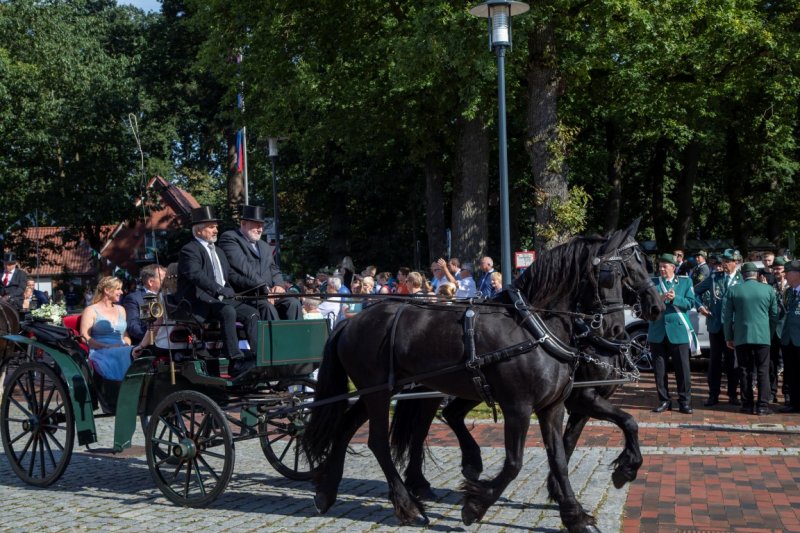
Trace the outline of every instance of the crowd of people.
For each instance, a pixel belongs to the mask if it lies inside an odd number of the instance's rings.
[[[740,253],[734,249],[726,249],[722,254],[710,256],[704,251],[699,251],[692,262],[685,261],[682,249],[658,257],[658,276],[653,279],[657,290],[663,297],[665,311],[659,319],[648,324],[648,340],[652,355],[659,404],[652,410],[659,413],[674,408],[668,386],[667,363],[671,359],[674,367],[679,412],[691,414],[691,375],[689,369],[689,354],[696,349],[697,338],[686,313],[693,308],[706,317],[710,348],[710,360],[707,377],[709,395],[703,406],[712,407],[719,404],[724,372],[728,403],[740,407],[741,412],[762,415],[773,414],[772,404],[778,403],[778,385],[782,374],[783,412],[800,413],[800,262],[770,252],[762,255],[763,266],[759,268],[753,260],[744,262]]]

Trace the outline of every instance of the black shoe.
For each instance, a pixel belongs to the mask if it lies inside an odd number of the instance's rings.
[[[797,407],[790,405],[787,406],[782,408],[778,410],[778,412],[783,413],[800,413],[800,407]]]
[[[683,404],[679,406],[679,412],[685,414],[691,414],[693,413],[693,409],[688,405]]]
[[[731,405],[737,406],[742,405],[741,401],[737,398],[736,397],[732,397],[731,399],[730,397],[728,403]]]
[[[719,402],[718,397],[712,396],[710,396],[704,403],[703,405],[707,407],[711,407],[717,405]]]
[[[761,416],[765,416],[770,415],[774,413],[770,408],[764,407],[762,407],[757,409],[757,414]]]
[[[752,405],[743,405],[739,410],[739,412],[749,414],[754,414],[754,410]]]
[[[231,378],[235,378],[243,374],[252,368],[256,367],[254,359],[244,358],[237,358],[230,361],[228,369],[228,373]]]
[[[651,411],[658,413],[661,413],[668,410],[672,411],[672,406],[671,401],[664,401]]]

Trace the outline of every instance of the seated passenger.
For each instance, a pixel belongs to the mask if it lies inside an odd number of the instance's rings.
[[[221,324],[223,340],[223,356],[235,361],[244,359],[244,355],[239,348],[236,326],[237,319],[245,325],[247,339],[251,347],[257,346],[257,324],[259,316],[257,309],[234,299],[236,293],[228,282],[230,275],[230,267],[225,254],[217,250],[218,220],[211,206],[203,206],[192,210],[191,217],[192,230],[194,238],[181,249],[178,264],[178,289],[175,300],[180,306],[184,300],[190,307],[192,314],[202,321],[219,320]]]
[[[166,269],[160,265],[154,264],[143,267],[140,273],[142,288],[129,293],[123,300],[122,305],[124,306],[127,318],[127,332],[133,342],[140,343],[147,333],[149,325],[148,323],[140,319],[140,307],[145,304],[145,297],[149,295],[158,296],[160,291],[162,282],[166,274]]]
[[[232,287],[238,292],[251,297],[263,296],[255,302],[262,320],[273,320],[280,319],[299,320],[303,318],[302,306],[299,298],[292,297],[276,299],[268,299],[262,297],[269,294],[285,294],[284,281],[278,266],[273,260],[271,247],[261,238],[263,230],[263,207],[243,205],[240,220],[240,229],[227,231],[219,237],[219,246],[224,252],[230,265],[229,280]]]
[[[81,316],[80,331],[90,349],[89,358],[97,372],[106,379],[119,381],[123,379],[130,365],[133,354],[130,339],[126,333],[126,316],[125,309],[118,302],[122,292],[122,281],[116,277],[106,276],[97,285],[91,305],[85,308]]]

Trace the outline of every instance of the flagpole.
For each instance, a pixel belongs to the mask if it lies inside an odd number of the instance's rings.
[[[243,168],[244,201],[244,205],[249,205],[249,193],[248,174],[247,151],[247,145],[246,126],[243,126],[242,131],[242,146]]]

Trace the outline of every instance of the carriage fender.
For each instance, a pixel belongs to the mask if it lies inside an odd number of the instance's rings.
[[[114,441],[113,450],[119,452],[131,447],[133,435],[137,425],[137,416],[139,412],[140,399],[142,398],[142,387],[152,368],[154,357],[139,357],[133,361],[126,373],[120,388],[116,405]]]
[[[93,412],[91,393],[79,365],[67,354],[33,339],[23,336],[14,334],[3,337],[20,345],[27,345],[40,349],[52,357],[63,377],[69,393],[75,415],[75,421],[78,444],[83,445],[97,442],[96,429]]]

